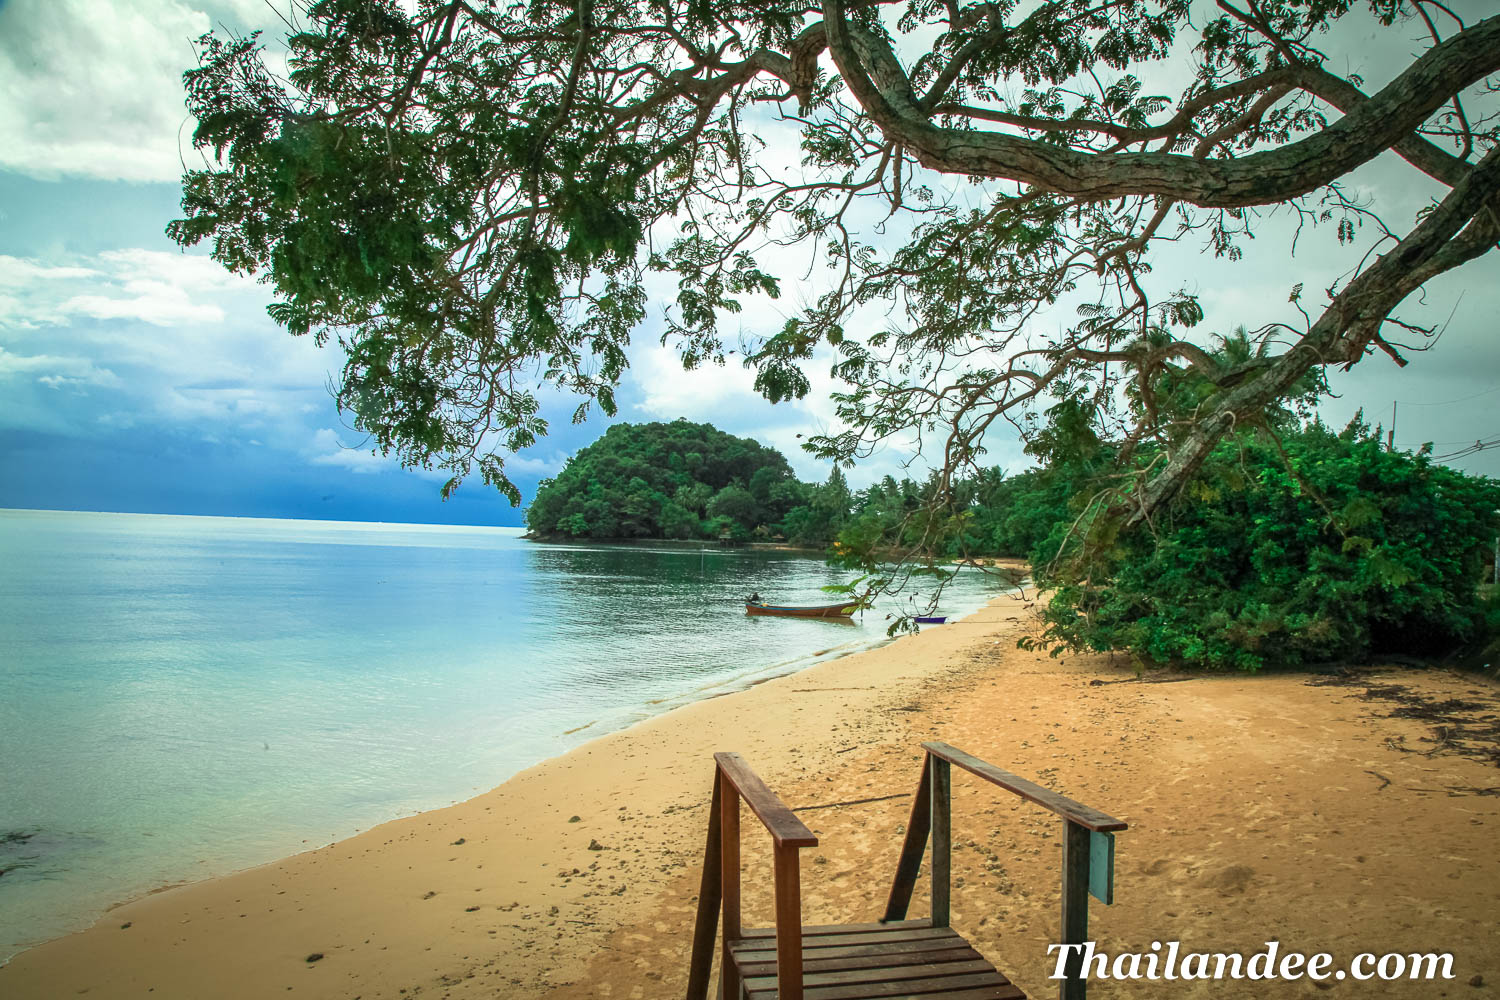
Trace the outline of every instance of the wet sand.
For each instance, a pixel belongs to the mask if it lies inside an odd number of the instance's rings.
[[[1440,671],[1383,670],[1330,679],[1301,673],[1142,682],[1109,657],[1049,657],[1016,649],[1016,638],[1036,626],[1025,600],[1005,596],[969,618],[727,696],[687,706],[538,765],[479,798],[383,825],[337,844],[223,878],[162,891],[113,910],[93,928],[26,951],[0,970],[0,997],[127,997],[643,997],[682,995],[716,750],[738,750],[822,839],[802,856],[806,922],[872,921],[881,914],[926,739],[942,739],[1131,823],[1117,838],[1116,905],[1091,907],[1091,929],[1105,951],[1148,950],[1152,941],[1182,940],[1184,951],[1256,951],[1275,938],[1284,950],[1329,951],[1341,965],[1360,952],[1453,952],[1455,979],[1442,982],[1092,983],[1091,996],[1487,996],[1500,981],[1500,778],[1491,738],[1500,698],[1492,681]],[[1056,939],[1060,824],[1050,813],[955,772],[953,924],[1032,997],[1055,995],[1046,945]],[[746,918],[770,923],[769,839],[745,813]],[[926,880],[920,880],[912,914],[925,914]]]

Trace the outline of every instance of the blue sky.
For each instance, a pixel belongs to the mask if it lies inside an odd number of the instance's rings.
[[[520,524],[520,513],[475,480],[444,504],[437,495],[444,476],[403,469],[373,454],[337,413],[326,384],[340,366],[338,354],[281,332],[265,315],[266,289],[226,273],[200,254],[184,254],[162,234],[177,211],[177,181],[191,126],[182,107],[179,77],[193,60],[189,41],[213,24],[269,29],[278,22],[263,0],[8,0],[0,3],[0,195],[0,506],[464,523]],[[1397,443],[1440,442],[1439,453],[1500,432],[1500,359],[1492,322],[1500,307],[1496,265],[1488,260],[1429,290],[1415,317],[1450,321],[1441,343],[1399,374],[1382,356],[1333,381],[1339,395],[1323,409],[1340,424],[1359,406],[1374,420],[1388,421],[1393,399],[1402,401]],[[773,408],[753,394],[750,374],[735,366],[684,374],[649,321],[634,347],[618,419],[703,419],[781,448],[804,478],[822,479],[828,469],[797,450],[797,436],[833,426],[827,379],[817,377],[809,400]],[[1287,289],[1297,280],[1318,289],[1348,266],[1327,234],[1303,238],[1296,261],[1287,260],[1288,219],[1271,219],[1245,261],[1230,266],[1183,244],[1164,253],[1157,269],[1202,293],[1212,330],[1285,317]],[[507,464],[524,493],[605,428],[602,418],[571,426],[571,402],[549,408],[554,434]],[[1402,163],[1382,161],[1356,177],[1356,187],[1379,199],[1399,223],[1433,194]],[[799,298],[794,293],[780,303],[756,302],[740,319],[749,337],[774,331]],[[908,455],[892,448],[853,471],[856,484],[899,470]],[[1013,470],[1023,464],[1018,441],[996,437],[990,459]],[[1470,471],[1500,475],[1499,449],[1458,463]]]

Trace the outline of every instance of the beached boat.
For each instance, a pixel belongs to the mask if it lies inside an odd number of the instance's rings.
[[[919,624],[944,624],[947,620],[947,616],[919,616],[915,618],[915,622]]]
[[[833,618],[850,616],[859,606],[859,601],[850,601],[845,603],[819,606],[784,606],[772,605],[762,602],[747,602],[745,606],[746,613],[752,615],[762,615],[813,618]]]

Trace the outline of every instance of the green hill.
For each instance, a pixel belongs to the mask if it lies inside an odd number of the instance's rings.
[[[643,538],[697,539],[719,537],[725,533],[737,539],[781,537],[802,544],[827,544],[836,534],[850,499],[839,472],[825,486],[798,482],[782,453],[749,439],[732,436],[710,425],[678,420],[669,423],[615,424],[599,440],[578,452],[555,478],[543,481],[525,515],[531,535],[544,538],[630,539]]]

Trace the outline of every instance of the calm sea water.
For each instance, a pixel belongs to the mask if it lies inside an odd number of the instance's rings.
[[[878,608],[855,624],[746,617],[740,604],[749,590],[789,603],[825,603],[818,587],[848,578],[815,559],[763,551],[529,543],[514,529],[0,510],[0,932],[0,962],[24,947],[86,925],[112,904],[161,885],[224,873],[329,842],[387,819],[469,797],[542,759],[671,707],[882,641],[886,622]],[[950,587],[943,608],[956,614],[974,609],[995,592],[995,584],[977,574]]]

